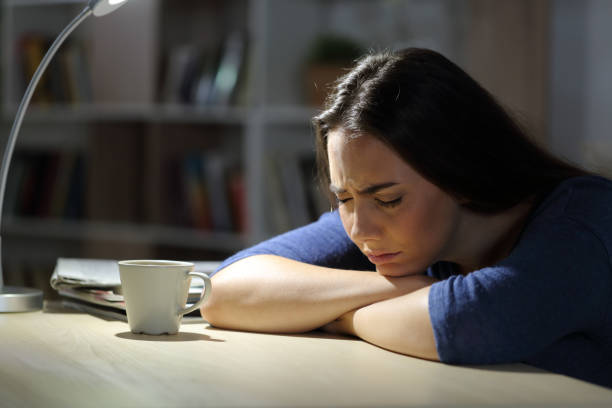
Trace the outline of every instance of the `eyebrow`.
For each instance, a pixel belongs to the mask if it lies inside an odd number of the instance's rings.
[[[399,183],[393,182],[382,183],[373,185],[361,190],[358,190],[357,193],[361,195],[370,195],[375,193],[380,190],[394,186]],[[332,193],[337,194],[341,194],[346,192],[346,189],[340,188],[330,184],[329,188]]]

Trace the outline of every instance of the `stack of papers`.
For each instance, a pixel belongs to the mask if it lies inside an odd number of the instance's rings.
[[[51,286],[64,298],[63,305],[86,312],[126,321],[125,304],[121,291],[121,285],[117,260],[84,259],[74,258],[58,258],[56,265],[50,281]],[[200,279],[193,279],[191,285],[187,302],[188,306],[199,299],[202,289],[202,283]],[[219,266],[220,262],[196,261],[194,270],[208,274],[212,272]],[[199,316],[199,309],[190,314]]]

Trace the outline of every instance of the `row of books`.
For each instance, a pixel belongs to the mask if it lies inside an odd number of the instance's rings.
[[[168,204],[167,213],[172,215],[171,222],[202,230],[208,230],[232,232],[243,232],[247,229],[246,208],[246,197],[244,173],[232,158],[225,154],[215,152],[191,153],[168,161],[167,184],[168,197],[179,197],[179,199],[171,199]]]
[[[247,49],[246,35],[239,31],[230,33],[222,42],[212,49],[190,44],[173,47],[163,59],[161,66],[161,83],[159,89],[160,102],[172,104],[209,105],[225,106],[237,103],[244,74]],[[92,103],[93,99],[93,87],[91,75],[90,62],[84,44],[80,40],[68,39],[59,50],[40,81],[31,103],[40,105]],[[26,33],[20,37],[17,45],[21,68],[21,89],[19,94],[23,93],[54,38],[36,33]]]
[[[85,205],[85,176],[86,172],[85,159],[82,154],[75,152],[50,153],[46,152],[20,152],[14,156],[7,182],[5,213],[20,216],[31,216],[49,218],[77,219],[83,217]]]
[[[46,105],[51,104],[69,104],[88,103],[92,101],[92,87],[89,63],[83,44],[76,39],[68,39],[60,48],[39,83],[32,99],[32,104]],[[21,81],[22,87],[19,94],[24,92],[44,55],[49,48],[54,38],[39,34],[29,33],[22,36],[18,42],[18,52],[21,63]]]
[[[247,50],[245,34],[236,30],[230,33],[216,48],[209,49],[193,44],[188,44],[172,48],[165,57],[162,66],[162,84],[160,88],[160,102],[172,104],[211,105],[226,106],[236,104],[243,77]]]
[[[236,161],[224,154],[213,152],[194,153],[168,161],[165,176],[167,204],[161,222],[209,231],[242,232],[246,231],[246,198],[244,175]],[[81,219],[87,216],[87,198],[86,187],[87,167],[86,158],[82,153],[72,152],[42,152],[24,151],[15,155],[11,168],[7,185],[5,210],[7,214],[24,217],[67,219]]]
[[[245,232],[247,227],[246,190],[243,170],[235,165],[236,161],[227,155],[215,152],[189,154],[168,163],[168,197],[182,197],[177,200],[171,200],[166,212],[174,216],[171,222],[203,230]],[[269,221],[273,231],[279,233],[304,225],[317,219],[321,214],[330,209],[329,200],[316,181],[315,159],[311,153],[281,153],[268,156],[264,189],[267,193]]]
[[[274,155],[270,155],[267,160],[266,175],[269,207],[270,221],[274,232],[279,233],[304,225],[317,219],[321,214],[330,209],[329,201],[316,180],[316,172],[315,159],[312,153],[279,153]]]
[[[164,180],[167,199],[164,208],[164,222],[205,231],[243,232],[248,228],[245,176],[236,159],[225,153],[209,151],[186,154],[167,161]],[[86,186],[87,168],[86,159],[82,153],[72,152],[20,152],[13,158],[7,186],[5,210],[7,214],[25,217],[72,219],[83,219],[86,215]],[[273,231],[282,232],[308,223],[316,219],[324,212],[329,210],[329,202],[315,180],[315,170],[314,157],[310,154],[278,154],[267,157],[265,190],[268,195],[270,220]]]

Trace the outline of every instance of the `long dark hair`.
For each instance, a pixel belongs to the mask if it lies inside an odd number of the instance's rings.
[[[327,192],[329,184],[329,166],[327,152],[327,134],[335,128],[343,128],[354,138],[366,134],[376,137],[392,148],[417,172],[444,191],[462,202],[465,207],[480,213],[496,213],[508,209],[530,197],[541,198],[563,180],[588,173],[551,155],[529,139],[525,132],[488,92],[459,67],[437,52],[425,49],[411,48],[402,51],[378,53],[362,57],[352,70],[338,80],[326,103],[325,110],[312,120],[315,127],[319,178]]]

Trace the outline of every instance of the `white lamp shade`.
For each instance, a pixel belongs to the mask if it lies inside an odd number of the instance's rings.
[[[127,3],[127,0],[90,0],[89,5],[90,8],[93,12],[94,16],[99,17],[103,16],[110,13],[114,11],[123,5]]]

